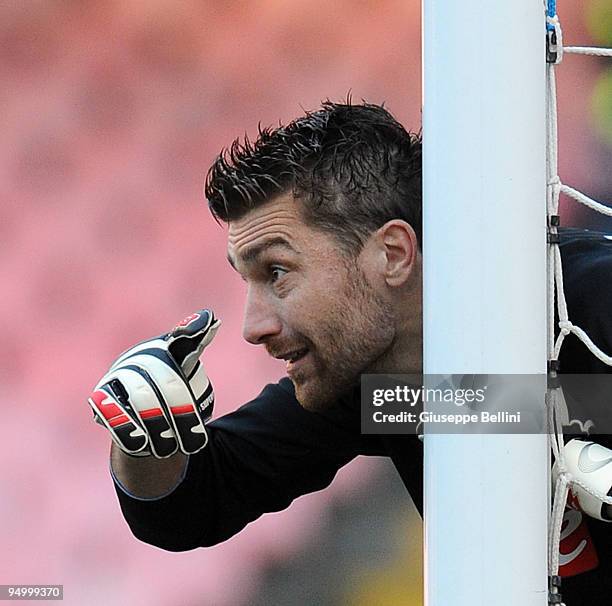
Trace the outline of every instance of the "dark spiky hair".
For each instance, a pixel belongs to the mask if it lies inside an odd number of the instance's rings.
[[[236,140],[219,154],[207,175],[205,191],[211,211],[217,220],[228,222],[241,218],[252,209],[280,194],[290,193],[301,202],[301,210],[306,223],[334,234],[346,252],[355,253],[359,251],[370,234],[389,220],[401,218],[412,226],[421,242],[421,140],[418,134],[408,133],[383,106],[364,103],[353,105],[350,101],[342,104],[325,101],[319,110],[307,113],[284,126],[260,129],[255,143],[246,138]]]

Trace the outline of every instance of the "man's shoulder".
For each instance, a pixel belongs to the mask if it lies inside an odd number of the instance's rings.
[[[567,290],[566,295],[572,298],[585,302],[588,297],[606,298],[608,293],[612,296],[612,234],[596,231],[572,228],[559,229],[560,239],[560,249],[562,258],[564,281]]]
[[[598,260],[606,262],[612,263],[612,233],[576,228],[571,228],[559,228],[560,246],[562,257],[564,261],[580,261],[585,264],[593,263]]]
[[[262,424],[269,427],[279,424],[289,423],[308,418],[295,396],[295,392],[291,381],[287,379],[282,379],[278,382],[267,384],[258,395],[235,410],[210,422],[210,426],[229,430],[235,425],[241,426]]]
[[[231,412],[212,421],[209,426],[215,432],[220,431],[227,435],[231,434],[242,437],[251,441],[263,443],[267,441],[306,445],[323,450],[328,449],[334,451],[350,451],[356,454],[372,454],[383,455],[387,453],[381,446],[377,436],[365,436],[361,434],[359,408],[341,405],[319,412],[311,412],[304,409],[296,398],[293,384],[289,378],[282,378],[277,382],[266,385],[257,397]]]

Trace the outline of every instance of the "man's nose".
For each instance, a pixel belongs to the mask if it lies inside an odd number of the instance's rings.
[[[251,289],[247,295],[243,325],[243,338],[248,342],[252,344],[262,344],[266,342],[267,338],[274,336],[280,333],[282,328],[280,320],[272,305],[266,301],[264,297],[257,293],[255,289]]]

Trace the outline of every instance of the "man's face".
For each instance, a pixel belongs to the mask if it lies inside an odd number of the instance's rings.
[[[367,281],[361,269],[362,261],[360,257],[352,259],[340,251],[333,236],[304,224],[298,204],[289,194],[277,197],[230,224],[228,236],[228,256],[231,263],[248,285],[243,331],[244,339],[253,344],[263,344],[271,356],[287,360],[287,373],[295,385],[297,399],[307,410],[320,410],[328,406],[358,383],[360,373],[366,371],[390,346],[395,335],[392,308]]]

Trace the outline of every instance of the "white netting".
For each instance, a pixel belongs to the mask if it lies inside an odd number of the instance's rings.
[[[562,264],[558,236],[559,197],[562,193],[597,212],[612,217],[612,208],[596,201],[563,183],[558,174],[557,139],[557,108],[555,74],[556,65],[560,64],[564,53],[603,56],[612,56],[612,49],[591,47],[563,46],[561,26],[554,5],[551,15],[549,2],[549,14],[547,18],[548,39],[547,96],[547,207],[549,230],[549,240],[547,264],[548,274],[548,359],[556,363],[565,337],[572,332],[594,355],[605,364],[612,366],[612,356],[604,352],[594,344],[585,331],[573,323],[569,317],[563,286]],[[559,573],[559,549],[564,510],[571,485],[577,483],[589,493],[594,495],[592,490],[568,473],[563,454],[564,438],[563,439],[561,412],[566,408],[561,387],[548,390],[546,402],[548,411],[552,453],[556,461],[558,472],[549,527],[549,573],[554,579]],[[555,340],[555,293],[556,297],[559,333]],[[551,603],[558,603],[557,590],[553,584],[550,597]],[[612,498],[605,495],[596,495],[601,501],[612,505]],[[556,372],[553,364],[551,374],[555,378]]]
[[[563,48],[564,52],[569,53],[600,56],[612,56],[612,49],[607,48],[589,47],[572,46],[568,46]]]

